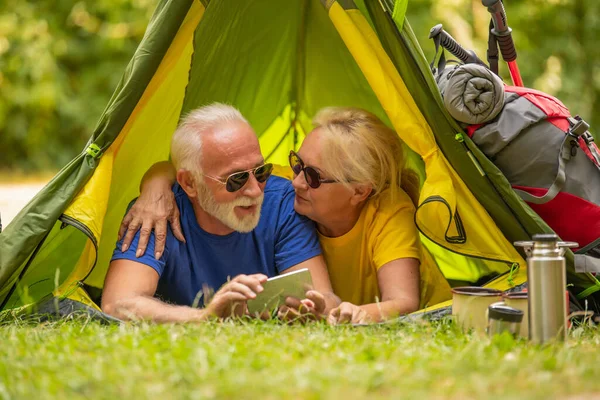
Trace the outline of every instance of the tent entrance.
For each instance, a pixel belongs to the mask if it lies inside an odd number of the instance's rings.
[[[67,216],[63,215],[56,223],[46,238],[42,241],[20,269],[19,275],[11,279],[9,284],[0,291],[0,298],[3,305],[2,309],[10,309],[41,302],[51,294],[60,297],[67,297],[72,295],[80,286],[95,265],[97,244],[94,237],[86,226]],[[83,271],[75,271],[76,266],[81,263],[81,257],[87,253],[93,255],[93,259],[84,262],[90,267]],[[93,253],[88,251],[94,249]]]

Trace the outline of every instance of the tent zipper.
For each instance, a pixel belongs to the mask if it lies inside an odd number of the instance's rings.
[[[68,225],[73,227],[79,230],[89,238],[93,245],[95,250],[95,258],[93,263],[91,267],[84,278],[79,281],[79,284],[82,284],[88,277],[91,273],[95,267],[98,259],[98,244],[96,239],[94,235],[90,229],[86,225],[75,219],[63,213],[58,220],[62,222],[61,229],[62,229]]]

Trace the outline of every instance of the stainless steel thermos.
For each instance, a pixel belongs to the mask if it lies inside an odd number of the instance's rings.
[[[543,343],[553,340],[565,341],[567,332],[567,316],[565,291],[566,287],[566,267],[564,253],[568,247],[578,247],[577,243],[571,242],[559,242],[556,234],[538,234],[533,236],[533,241],[518,242],[514,245],[524,247],[527,255],[528,274],[528,303],[529,337],[533,343]]]

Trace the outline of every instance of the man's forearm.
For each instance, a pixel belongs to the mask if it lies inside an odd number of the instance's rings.
[[[122,320],[145,320],[158,323],[197,322],[208,320],[209,316],[205,309],[200,309],[183,306],[170,305],[151,297],[140,296],[122,299],[103,307],[103,311]]]

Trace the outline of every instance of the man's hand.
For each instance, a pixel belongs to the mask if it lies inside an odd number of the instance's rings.
[[[323,294],[315,290],[310,290],[306,292],[306,298],[302,300],[292,297],[287,297],[284,305],[279,308],[278,314],[278,318],[290,322],[305,322],[311,320],[325,319],[324,311],[326,307],[326,303]]]
[[[263,291],[262,283],[267,282],[267,276],[260,274],[254,274],[252,275],[239,275],[221,287],[221,289],[215,294],[206,307],[206,311],[209,315],[221,318],[225,318],[233,316],[243,316],[246,310],[246,301],[255,298],[257,294]]]
[[[153,228],[155,232],[155,258],[159,259],[164,251],[167,233],[167,222],[170,222],[174,236],[180,241],[185,242],[179,219],[179,210],[176,204],[174,194],[169,186],[161,185],[147,185],[142,190],[140,196],[127,213],[121,224],[118,235],[119,239],[123,238],[122,251],[126,251],[130,245],[136,233],[141,228],[139,241],[136,253],[136,257],[140,257],[145,253],[149,238]]]
[[[345,323],[357,324],[368,323],[369,321],[369,317],[367,313],[362,309],[358,306],[348,302],[343,302],[340,306],[332,310],[329,315],[327,319],[328,323],[333,325]]]

